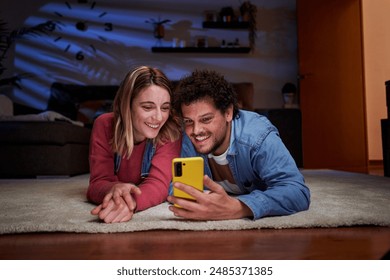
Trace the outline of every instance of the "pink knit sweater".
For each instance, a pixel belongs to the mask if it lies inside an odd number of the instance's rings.
[[[142,195],[134,195],[137,205],[137,211],[141,211],[164,202],[168,194],[168,189],[172,177],[171,162],[174,157],[179,157],[181,146],[180,140],[162,145],[157,145],[155,153],[153,157],[148,178],[141,178],[141,167],[146,141],[136,145],[129,159],[125,158],[121,159],[120,169],[116,175],[114,173],[114,154],[111,149],[109,142],[113,134],[113,113],[108,113],[101,116],[95,120],[91,137],[89,161],[90,161],[90,181],[87,193],[88,200],[94,203],[98,204],[102,203],[104,197],[114,184],[121,182],[132,183],[138,186],[142,190]]]

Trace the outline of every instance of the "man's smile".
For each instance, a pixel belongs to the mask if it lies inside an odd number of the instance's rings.
[[[202,142],[208,139],[209,137],[210,139],[210,135],[199,135],[197,136],[193,136],[194,139],[198,142]]]

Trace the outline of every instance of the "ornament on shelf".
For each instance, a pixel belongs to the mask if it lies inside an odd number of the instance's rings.
[[[147,23],[152,23],[154,28],[153,31],[154,37],[157,38],[157,45],[161,45],[161,39],[163,39],[165,35],[165,29],[164,24],[169,22],[172,21],[168,19],[162,20],[161,20],[159,16],[158,20],[157,20],[150,18],[151,19],[144,21]]]

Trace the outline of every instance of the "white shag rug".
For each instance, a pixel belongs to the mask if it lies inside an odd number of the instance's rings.
[[[167,209],[169,204],[165,203],[136,214],[130,222],[116,224],[104,224],[91,215],[90,211],[94,206],[86,201],[85,194],[88,183],[89,174],[66,178],[24,179],[0,179],[0,234],[35,232],[68,232],[91,233],[105,233],[159,230],[235,230],[269,228],[279,229],[290,228],[334,227],[367,225],[384,226],[390,226],[390,178],[363,174],[328,170],[301,170],[311,191],[311,205],[309,210],[288,216],[263,218],[256,221],[248,219],[217,221],[190,221],[177,218]]]

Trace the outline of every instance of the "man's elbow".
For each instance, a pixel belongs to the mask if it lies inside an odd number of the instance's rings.
[[[299,211],[305,211],[309,209],[311,201],[310,195],[310,191],[306,186],[301,192],[301,197],[299,205]]]

